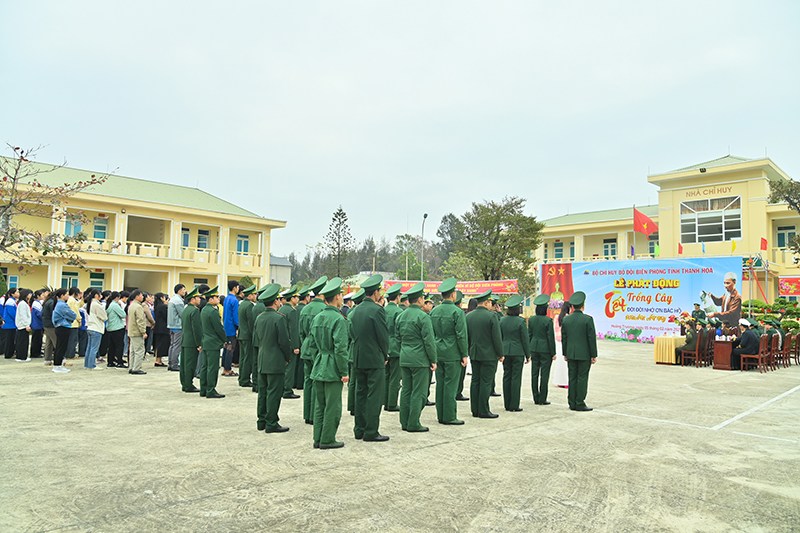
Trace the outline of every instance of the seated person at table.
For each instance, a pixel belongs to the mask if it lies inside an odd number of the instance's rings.
[[[767,329],[766,333],[770,336],[770,342],[772,342],[772,336],[778,335],[780,339],[778,343],[778,350],[783,350],[783,342],[785,338],[786,333],[781,326],[781,322],[777,319],[771,318],[773,319],[765,320],[765,325],[767,325]]]
[[[740,369],[741,363],[741,354],[752,355],[758,354],[759,348],[759,338],[754,329],[756,323],[748,321],[747,319],[740,319],[739,322],[742,333],[740,338],[733,342],[733,349],[731,355],[731,369],[736,370]]]
[[[697,344],[696,322],[692,318],[686,321],[685,329],[686,327],[686,342],[684,345],[676,347],[675,351],[676,355],[676,364],[682,364],[682,351],[695,351]]]
[[[723,321],[722,326],[722,331],[721,335],[725,335],[726,336],[732,335],[732,329],[729,322],[727,321]]]

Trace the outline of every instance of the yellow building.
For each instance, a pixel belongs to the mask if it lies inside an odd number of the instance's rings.
[[[260,286],[269,281],[271,230],[285,227],[285,222],[265,218],[198,189],[120,176],[110,176],[105,183],[94,186],[70,198],[64,208],[72,212],[82,211],[90,222],[82,227],[67,221],[21,215],[13,220],[30,230],[69,235],[82,231],[89,236],[80,251],[88,263],[86,270],[66,265],[56,259],[43,266],[20,265],[9,262],[9,258],[0,256],[0,265],[10,285],[36,289],[45,285],[53,286],[123,290],[141,289],[152,293],[161,291],[171,295],[174,284],[181,283],[190,288],[205,283],[212,287],[219,284],[221,293],[227,292],[227,281],[248,276]],[[46,186],[89,180],[92,172],[68,168],[59,169],[36,176]],[[41,169],[53,168],[49,165],[38,164]]]
[[[800,225],[800,215],[783,203],[769,204],[770,181],[791,179],[769,158],[750,159],[728,155],[724,157],[665,173],[648,175],[648,182],[658,187],[658,204],[635,207],[658,225],[658,232],[647,236],[633,231],[633,207],[578,213],[545,220],[543,244],[535,253],[540,262],[623,260],[661,258],[739,256],[754,258],[757,268],[755,275],[770,301],[779,294],[778,279],[782,276],[797,276],[799,272],[788,244]],[[738,288],[744,297],[763,299],[757,284],[741,283]],[[762,250],[762,239],[766,239],[766,250]]]

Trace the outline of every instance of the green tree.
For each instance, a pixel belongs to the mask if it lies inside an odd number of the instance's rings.
[[[7,283],[2,271],[0,269],[0,295],[5,295],[8,289]]]
[[[254,285],[254,282],[249,276],[245,275],[238,282],[246,288],[251,286]]]
[[[39,164],[34,161],[41,147],[26,150],[9,144],[13,157],[0,157],[0,252],[8,255],[12,263],[33,265],[46,263],[50,258],[56,258],[71,266],[85,267],[86,261],[80,254],[81,245],[88,236],[82,232],[69,236],[56,233],[46,233],[28,230],[15,219],[21,215],[59,220],[68,220],[75,224],[87,224],[90,220],[81,212],[69,212],[63,208],[69,197],[92,186],[104,183],[109,175],[91,175],[90,180],[56,185],[48,185],[40,181],[40,177],[57,171],[65,166],[66,162],[56,166]]]
[[[770,182],[770,202],[775,203],[786,202],[787,208],[800,214],[800,182],[792,180],[775,179]],[[796,254],[800,254],[800,236],[795,236],[791,242],[787,243]]]
[[[356,273],[348,263],[350,256],[352,255],[355,242],[351,234],[348,224],[348,218],[345,212],[340,205],[333,215],[324,243],[327,259],[326,269],[328,277],[339,277],[343,279]]]
[[[397,280],[420,280],[420,273],[421,275],[420,265],[414,253],[410,249],[407,253],[398,258],[398,262],[403,265],[396,273]],[[425,268],[422,273],[422,280],[428,279],[428,272]],[[406,258],[408,261],[408,270],[406,270]]]
[[[461,281],[472,281],[480,279],[481,275],[475,267],[472,261],[466,256],[458,252],[450,253],[449,258],[444,262],[440,269],[442,274],[445,278],[450,277],[455,277]]]
[[[481,203],[473,203],[471,209],[459,217],[446,217],[453,226],[449,231],[454,235],[460,235],[459,240],[455,241],[455,251],[470,261],[483,280],[519,279],[520,294],[532,294],[536,287],[536,276],[531,252],[540,246],[544,225],[523,212],[527,200],[514,196],[503,198],[502,202],[488,201]]]

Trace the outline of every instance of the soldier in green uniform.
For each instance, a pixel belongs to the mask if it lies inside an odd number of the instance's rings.
[[[256,369],[252,338],[253,324],[254,324],[253,309],[258,295],[255,292],[257,286],[253,285],[242,291],[244,298],[240,303],[238,312],[239,316],[238,342],[240,355],[239,362],[239,386],[253,388],[256,381],[257,368]]]
[[[227,337],[223,328],[218,307],[219,299],[218,286],[205,293],[206,303],[201,312],[201,325],[203,333],[202,347],[204,355],[200,379],[200,395],[209,398],[225,398],[224,394],[219,394],[215,389],[218,379],[220,364],[220,352],[227,342]]]
[[[700,319],[704,319],[706,318],[706,314],[701,308],[700,304],[698,303],[694,303],[694,309],[691,314],[692,318],[696,319],[694,320]]]
[[[588,385],[588,377],[591,365],[595,363],[597,358],[596,333],[593,318],[583,313],[586,294],[582,291],[577,291],[569,298],[569,302],[573,307],[573,312],[564,319],[561,330],[562,340],[562,352],[565,356],[568,364],[569,381],[568,394],[569,409],[576,411],[589,411],[593,409],[585,404]]]
[[[353,335],[353,367],[356,380],[355,419],[354,434],[356,439],[373,442],[387,442],[390,438],[379,433],[381,409],[385,399],[385,369],[388,358],[389,346],[389,332],[384,308],[377,303],[381,298],[381,284],[384,278],[378,273],[361,283],[361,289],[364,293],[363,301],[349,314]]]
[[[402,283],[396,283],[386,290],[384,296],[388,302],[385,308],[385,312],[389,337],[389,349],[388,360],[385,371],[386,379],[386,384],[385,386],[386,394],[384,403],[386,411],[395,412],[399,411],[398,403],[398,399],[400,388],[400,378],[401,372],[399,364],[400,346],[396,330],[396,319],[402,313],[402,309],[398,305],[400,298],[400,294],[402,287]]]
[[[489,406],[489,399],[494,381],[498,362],[503,362],[503,346],[499,320],[493,310],[493,302],[490,297],[492,291],[488,290],[475,298],[478,306],[466,316],[468,336],[468,348],[472,366],[471,395],[471,409],[473,417],[486,418],[498,418],[497,414],[492,413]]]
[[[298,304],[295,310],[297,321],[298,348],[302,347],[301,346],[299,330],[299,320],[302,309],[311,301],[310,292],[310,286],[299,290],[298,295]],[[302,390],[304,386],[304,363],[298,354],[298,361],[295,370],[294,389]]]
[[[408,296],[406,293],[402,293],[399,307],[400,307],[402,311],[403,311],[407,310],[409,306],[408,301]]]
[[[342,278],[333,278],[320,291],[325,300],[325,308],[316,314],[308,331],[307,342],[308,352],[314,354],[313,365],[310,376],[314,381],[313,389],[316,395],[314,411],[313,431],[314,448],[332,449],[344,447],[344,443],[335,439],[341,417],[342,407],[342,385],[348,382],[347,368],[348,352],[350,342],[348,322],[339,310],[343,302],[341,291]],[[308,311],[313,302],[303,310]],[[311,390],[310,386],[303,390]]]
[[[197,307],[201,298],[196,288],[184,296],[185,306],[181,314],[182,334],[180,360],[180,378],[183,391],[189,393],[201,392],[193,385],[194,372],[197,362],[198,355],[202,345],[202,329],[200,321],[200,312]]]
[[[470,398],[463,396],[463,391],[464,381],[466,376],[467,364],[461,367],[460,373],[460,377],[457,388],[456,395],[456,401],[468,401]],[[456,297],[455,304],[457,308],[463,312],[465,311],[461,307],[464,295],[461,291],[456,291]]]
[[[556,356],[556,349],[553,320],[547,316],[547,306],[550,299],[549,294],[541,294],[534,299],[535,315],[529,318],[528,322],[529,340],[529,345],[531,352],[531,380],[533,399],[536,405],[548,405],[551,403],[547,400],[549,379],[552,362]]]
[[[253,383],[252,388],[252,392],[258,392],[258,376],[257,361],[259,349],[259,341],[257,336],[253,335],[251,329],[251,350],[253,362],[252,367],[252,377],[251,382]],[[264,302],[258,299],[261,295],[270,285],[268,284],[255,292],[256,298],[256,303],[251,308],[251,324],[254,324],[257,319],[266,309]]]
[[[436,406],[438,423],[449,425],[460,425],[465,423],[457,418],[457,406],[456,395],[462,370],[466,367],[468,359],[468,348],[466,322],[465,314],[455,303],[457,296],[455,289],[457,282],[456,278],[452,277],[447,279],[439,285],[438,290],[442,296],[442,303],[433,309],[430,314],[437,348],[436,389]]]
[[[503,343],[503,391],[504,404],[506,411],[519,412],[523,410],[520,406],[520,402],[523,367],[529,362],[530,355],[528,330],[526,320],[520,316],[522,299],[519,295],[512,295],[506,302],[506,315],[500,321],[501,334]]]
[[[290,428],[279,425],[279,411],[284,384],[284,377],[292,352],[287,316],[278,312],[280,284],[269,285],[258,298],[265,304],[266,309],[256,320],[253,326],[253,334],[259,338],[258,370],[257,429],[270,433],[286,432]]]
[[[299,301],[297,286],[294,286],[280,294],[287,303],[280,308],[280,312],[287,318],[292,352],[291,358],[285,372],[284,379],[283,399],[297,399],[301,397],[293,392],[293,388],[297,366],[300,360],[299,317],[299,312],[297,308]]]
[[[349,299],[351,306],[348,312],[344,315],[348,320],[348,325],[350,329],[350,338],[351,340],[349,350],[348,373],[349,379],[348,383],[347,406],[347,410],[351,416],[355,416],[356,379],[353,362],[353,341],[352,317],[357,308],[364,298],[365,291],[361,288]]]
[[[690,319],[686,321],[685,328],[685,344],[675,348],[676,364],[682,364],[682,351],[694,351],[696,348],[698,339],[696,331],[696,324],[695,319]]]
[[[314,293],[314,299],[305,306],[300,314],[299,321],[299,330],[301,345],[301,358],[304,368],[303,401],[303,416],[306,424],[313,424],[315,410],[314,405],[316,395],[313,388],[314,384],[311,374],[316,353],[306,341],[311,331],[311,325],[316,315],[327,307],[323,296],[320,292],[324,287],[328,280],[327,276],[322,276],[313,284],[309,288],[310,293]]]
[[[430,372],[437,369],[437,350],[430,316],[421,309],[423,301],[424,282],[419,282],[409,289],[406,293],[410,307],[397,318],[396,329],[400,339],[400,363],[402,375],[402,383],[400,407],[400,422],[403,430],[411,432],[423,432],[429,429],[420,424],[420,414],[426,403],[426,393],[430,380]]]

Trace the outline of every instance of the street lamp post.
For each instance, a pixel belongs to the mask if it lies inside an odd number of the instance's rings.
[[[429,214],[424,213],[422,225],[421,236],[421,281],[424,281],[424,232],[425,222]]]

